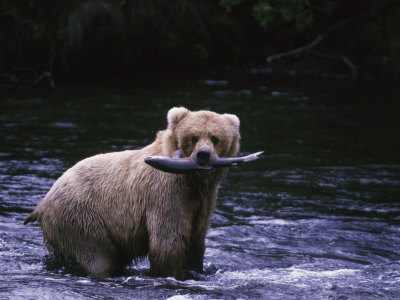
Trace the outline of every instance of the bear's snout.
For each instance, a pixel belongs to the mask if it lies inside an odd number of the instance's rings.
[[[196,155],[196,159],[198,164],[203,165],[209,164],[208,163],[210,159],[210,152],[207,150],[199,150]]]

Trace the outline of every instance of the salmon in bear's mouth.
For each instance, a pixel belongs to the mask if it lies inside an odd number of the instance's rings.
[[[151,156],[145,157],[144,161],[149,165],[159,170],[170,173],[179,174],[194,171],[200,171],[202,175],[204,174],[208,174],[208,172],[215,168],[229,167],[235,165],[239,163],[252,161],[258,159],[263,152],[264,151],[256,152],[256,153],[241,157],[231,157],[233,158],[225,157],[218,157],[214,159],[209,161],[206,165],[201,165],[191,157],[187,157],[181,158],[181,151],[177,150],[171,157],[163,156]]]

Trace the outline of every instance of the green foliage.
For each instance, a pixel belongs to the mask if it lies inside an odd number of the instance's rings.
[[[387,28],[387,36],[385,40],[387,51],[383,56],[385,62],[383,63],[395,66],[394,70],[395,76],[400,77],[400,7],[396,10],[392,10],[388,17],[386,21],[385,28]]]
[[[286,22],[294,22],[295,26],[299,29],[303,29],[311,26],[313,19],[313,14],[309,7],[309,0],[263,0],[265,1],[260,1],[253,6],[253,10],[254,16],[259,23],[262,27],[267,28],[274,20],[280,19]]]
[[[349,18],[355,20],[333,31],[319,46],[323,55],[345,57],[359,66],[386,74],[400,74],[400,0],[356,0],[352,1],[332,0],[321,1],[301,0],[166,0],[162,1],[146,0],[2,0],[0,4],[0,74],[29,68],[41,72],[49,70],[60,73],[73,72],[118,72],[123,71],[130,72],[146,68],[152,70],[152,66],[171,68],[182,66],[189,68],[205,65],[262,64],[266,56],[305,45],[334,25]]]
[[[286,22],[293,22],[298,29],[303,29],[311,26],[313,19],[313,11],[311,10],[309,0],[261,0],[251,5],[254,17],[262,27],[267,28],[272,23],[277,20],[282,20]],[[243,3],[243,0],[220,0],[220,4],[226,8],[229,13],[233,7]]]
[[[225,7],[228,12],[230,12],[231,11],[232,7],[236,6],[242,2],[244,0],[220,0],[220,4]]]
[[[61,28],[65,28],[66,14],[59,12],[66,11],[75,1],[69,1],[69,2],[58,0],[43,2],[44,1],[24,0],[4,0],[0,2],[0,57],[5,58],[0,61],[0,68],[8,70],[28,68],[40,70],[45,65],[45,69],[49,69],[49,59],[52,55],[52,45],[62,43],[63,36],[60,36]]]

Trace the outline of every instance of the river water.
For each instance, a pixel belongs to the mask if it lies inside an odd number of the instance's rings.
[[[399,90],[388,84],[337,82],[318,80],[297,81],[266,78],[221,78],[205,77],[200,79],[180,79],[164,81],[138,80],[76,84],[60,87],[57,93],[45,94],[34,92],[15,95],[8,93],[0,96],[0,299],[323,299],[400,299],[400,117]],[[41,231],[37,223],[23,226],[24,218],[43,197],[57,178],[68,168],[81,159],[99,153],[139,148],[151,142],[158,130],[165,128],[168,108],[181,105],[194,110],[206,109],[237,114],[241,121],[241,155],[264,150],[263,159],[231,168],[228,176],[221,185],[218,201],[211,228],[206,240],[205,273],[186,281],[177,281],[171,278],[153,278],[149,276],[149,262],[145,260],[131,265],[122,276],[101,281],[91,279],[73,266],[63,264],[49,256],[43,244]]]

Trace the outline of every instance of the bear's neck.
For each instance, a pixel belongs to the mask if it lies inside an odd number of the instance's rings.
[[[183,175],[186,183],[187,187],[194,191],[199,191],[197,192],[202,193],[208,191],[215,191],[215,190],[222,179],[226,174],[228,170],[222,169],[214,169],[210,174],[206,175],[204,175],[196,173],[191,173]]]

